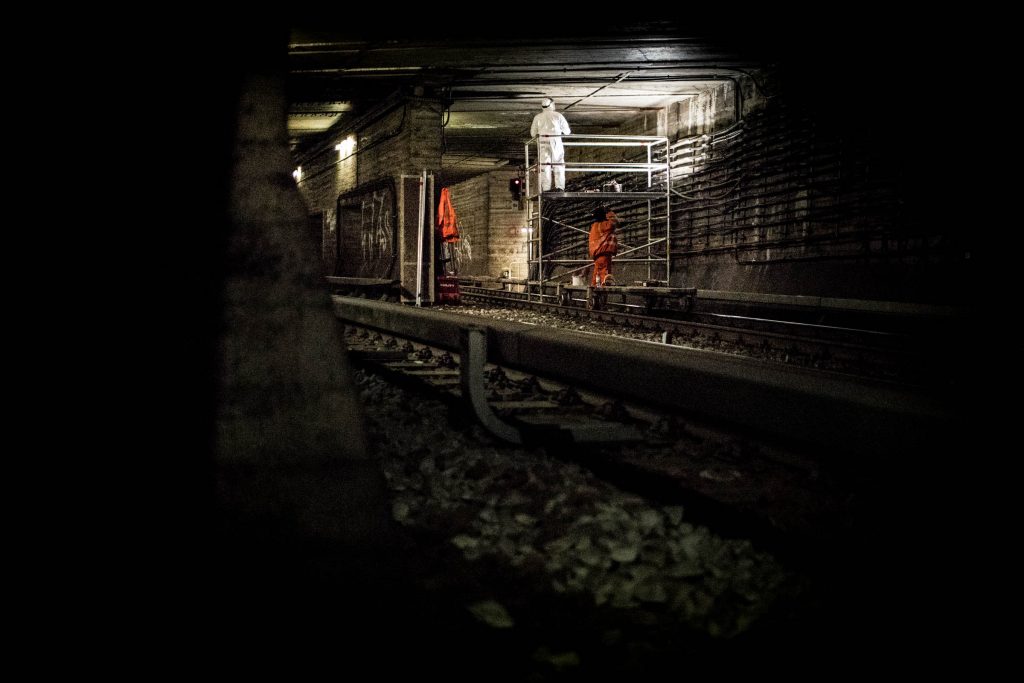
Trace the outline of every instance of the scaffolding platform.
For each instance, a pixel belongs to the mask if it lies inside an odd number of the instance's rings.
[[[617,294],[664,298],[679,298],[689,296],[695,296],[697,291],[695,287],[674,288],[668,287],[619,286],[613,285],[608,285],[596,288],[611,294]],[[592,287],[582,285],[562,285],[562,291],[575,292],[585,292]]]
[[[559,305],[570,305],[575,301],[584,301],[588,309],[599,310],[606,308],[609,303],[609,297],[616,296],[621,300],[615,303],[620,307],[637,309],[643,313],[650,313],[660,306],[674,306],[677,310],[688,311],[692,309],[697,292],[696,287],[675,287],[628,285],[608,285],[597,287],[589,285],[573,285],[557,284],[556,295]],[[638,305],[627,303],[627,297],[639,297],[642,303]],[[573,295],[583,295],[581,298]]]
[[[604,191],[600,192],[586,191],[547,191],[542,193],[543,201],[550,201],[564,199],[612,200],[619,199],[665,199],[665,192],[612,192]]]
[[[593,260],[557,258],[566,248],[544,253],[544,232],[552,221],[564,228],[577,231],[588,239],[590,223],[582,227],[567,224],[544,216],[544,203],[549,202],[599,202],[604,204],[631,202],[645,217],[634,221],[629,232],[632,246],[620,238],[620,250],[613,261],[618,264],[647,264],[647,280],[670,281],[671,259],[669,244],[671,217],[671,180],[668,138],[661,136],[638,136],[573,134],[561,136],[564,148],[578,150],[579,159],[564,161],[565,175],[582,174],[598,188],[541,191],[545,164],[540,163],[540,145],[548,136],[536,136],[526,143],[524,151],[526,171],[525,197],[528,202],[528,280],[525,287],[528,297],[541,301],[562,298],[554,284],[567,284],[565,279],[591,268]],[[552,277],[544,277],[547,265],[566,266],[566,270]],[[631,161],[606,160],[610,157],[623,159],[637,150]],[[646,224],[646,232],[636,229],[636,223]],[[601,173],[611,180],[603,184]]]

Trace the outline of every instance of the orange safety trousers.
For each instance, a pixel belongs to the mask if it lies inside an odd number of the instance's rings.
[[[591,282],[592,286],[603,286],[607,276],[611,274],[612,258],[612,254],[602,254],[595,257],[593,274]]]

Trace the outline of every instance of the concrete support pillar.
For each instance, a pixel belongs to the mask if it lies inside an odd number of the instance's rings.
[[[376,463],[368,459],[360,412],[328,294],[320,281],[319,247],[307,231],[307,210],[295,186],[286,141],[284,80],[281,71],[248,74],[243,84],[234,150],[230,206],[231,221],[224,292],[224,310],[216,454],[219,498],[228,519],[269,523],[292,534],[362,545],[383,537],[388,520],[383,477]]]

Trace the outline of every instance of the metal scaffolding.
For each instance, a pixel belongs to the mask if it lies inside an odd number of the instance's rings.
[[[589,235],[589,222],[585,229],[542,216],[545,202],[562,201],[597,201],[621,203],[625,200],[636,200],[636,204],[646,207],[646,243],[627,247],[620,255],[637,254],[627,258],[615,257],[615,263],[646,263],[648,280],[655,276],[655,267],[663,268],[663,280],[670,281],[670,257],[671,185],[668,138],[659,136],[594,135],[573,134],[560,136],[537,136],[525,143],[526,195],[528,203],[528,282],[526,289],[531,299],[535,293],[537,300],[556,298],[556,294],[545,294],[545,284],[591,267],[593,260],[555,258],[563,249],[543,253],[543,240],[546,221]],[[565,174],[598,174],[573,183],[577,187],[592,179],[598,186],[570,191],[542,191],[541,175],[546,164],[539,163],[541,141],[548,137],[561,137],[563,146],[569,148],[646,148],[646,161],[565,161]],[[580,265],[551,278],[544,278],[544,264]],[[651,248],[664,242],[664,257],[654,254]],[[613,178],[609,182],[600,183],[606,177]],[[600,151],[592,156],[599,158]]]

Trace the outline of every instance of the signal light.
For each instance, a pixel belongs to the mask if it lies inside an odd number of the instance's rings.
[[[509,190],[515,200],[517,201],[521,199],[523,178],[516,177],[509,180]]]

